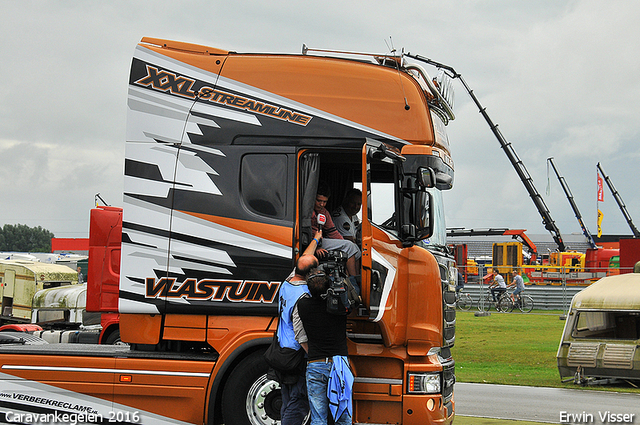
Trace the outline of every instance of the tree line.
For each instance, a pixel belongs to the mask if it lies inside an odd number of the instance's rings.
[[[19,224],[15,225],[5,224],[0,230],[0,251],[27,252],[51,252],[51,239],[56,236],[50,231],[39,226],[32,228],[26,225]]]

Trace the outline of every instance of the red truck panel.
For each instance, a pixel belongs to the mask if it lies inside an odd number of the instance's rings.
[[[87,284],[87,311],[98,312],[118,312],[118,305],[120,258],[122,231],[122,208],[104,206],[100,206],[91,210],[90,223],[89,254]]]

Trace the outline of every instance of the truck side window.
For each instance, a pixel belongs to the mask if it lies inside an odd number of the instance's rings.
[[[393,228],[395,226],[394,211],[394,187],[393,183],[382,183],[372,182],[371,185],[372,212],[372,222],[380,226]]]
[[[371,166],[369,178],[369,218],[371,222],[393,233],[397,226],[396,207],[395,194],[396,186],[394,168],[393,164],[383,163],[378,163]]]
[[[254,213],[272,218],[285,219],[286,209],[287,167],[287,156],[282,154],[247,154],[242,158],[240,188],[242,198],[246,206]]]

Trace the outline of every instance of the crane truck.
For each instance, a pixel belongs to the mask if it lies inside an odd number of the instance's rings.
[[[513,146],[504,136],[498,127],[493,121],[486,110],[461,74],[452,67],[422,56],[408,54],[407,56],[431,65],[437,68],[446,75],[454,79],[458,79],[461,83],[471,98],[504,151],[534,204],[542,219],[542,223],[549,232],[561,252],[566,250],[564,242],[559,229],[552,218],[550,212],[543,199],[536,188],[532,178],[523,162],[518,156]]]
[[[91,263],[89,277],[103,273],[118,281],[117,290],[105,289],[103,295],[117,301],[120,337],[129,346],[65,344],[0,347],[0,417],[7,422],[56,417],[119,423],[265,425],[279,422],[280,391],[278,383],[269,379],[263,355],[277,326],[277,290],[312,237],[310,220],[319,180],[331,184],[335,206],[350,187],[362,187],[362,229],[360,283],[363,306],[349,316],[349,356],[354,375],[353,418],[356,423],[450,424],[454,417],[454,361],[450,352],[455,340],[455,266],[447,247],[442,191],[452,189],[454,172],[446,126],[454,117],[450,79],[443,73],[431,78],[420,61],[402,54],[374,55],[303,48],[302,54],[252,54],[144,37],[135,50],[129,78],[121,250],[104,250],[102,263]],[[107,231],[118,233],[117,224]]]
[[[434,66],[451,78],[459,80],[473,101],[493,133],[524,186],[542,219],[543,226],[548,230],[559,250],[550,255],[552,265],[557,267],[555,272],[533,271],[528,274],[532,281],[555,283],[559,283],[564,280],[564,270],[574,264],[580,253],[568,252],[559,229],[551,216],[550,211],[536,187],[524,163],[518,156],[512,144],[507,140],[494,122],[460,73],[450,66],[419,55],[413,55],[409,53],[407,56]],[[572,277],[574,281],[585,283],[601,277],[600,272],[590,276],[580,276],[576,274]],[[601,264],[596,260],[592,260],[592,264],[597,265],[601,268]]]

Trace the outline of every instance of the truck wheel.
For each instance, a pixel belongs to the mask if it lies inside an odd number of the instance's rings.
[[[274,425],[280,422],[280,408],[282,404],[280,386],[277,382],[267,378],[268,366],[264,360],[262,350],[250,355],[234,368],[225,386],[222,397],[222,412],[225,425]]]
[[[129,345],[127,344],[122,342],[119,329],[118,329],[109,334],[109,335],[106,339],[104,343],[104,344],[109,345]]]

